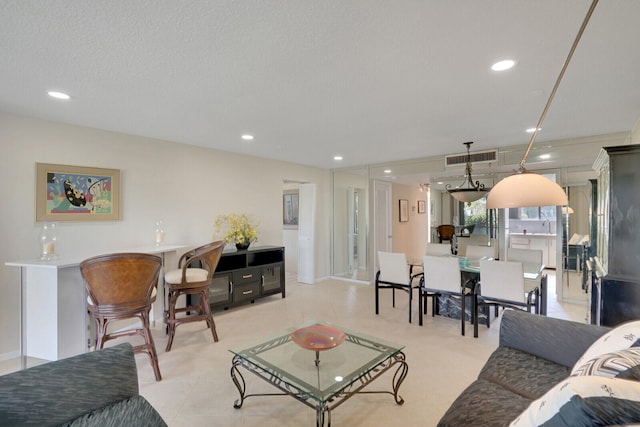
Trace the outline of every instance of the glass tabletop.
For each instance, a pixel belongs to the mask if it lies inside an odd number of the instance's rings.
[[[233,354],[268,374],[305,393],[320,403],[327,402],[343,390],[386,360],[402,351],[404,346],[392,343],[328,323],[314,321],[284,331],[269,339],[250,344],[241,349],[229,349]],[[291,335],[296,329],[314,325],[320,325],[336,328],[344,332],[346,336],[344,342],[336,347],[317,353],[319,362],[316,367],[316,351],[303,348],[291,340]]]
[[[469,258],[453,255],[444,255],[442,256],[453,257],[460,259],[460,271],[467,273],[480,274],[480,259]],[[523,274],[525,279],[537,280],[544,269],[544,265],[531,263],[523,263]],[[415,266],[422,267],[422,259],[415,259],[410,262],[410,266]]]

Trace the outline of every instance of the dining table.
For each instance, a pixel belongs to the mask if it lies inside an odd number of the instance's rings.
[[[545,267],[544,264],[530,263],[523,263],[524,279],[540,283],[538,285],[540,301],[538,305],[538,314],[543,315],[547,315],[547,282],[546,277],[543,273]],[[480,281],[480,258],[471,258],[454,255],[441,255],[447,257],[454,257],[459,259],[459,264],[462,277],[462,282],[465,287],[471,288],[474,294]],[[412,259],[409,264],[412,272],[417,268],[423,268],[423,263],[422,259]],[[468,306],[472,308],[476,305],[470,304]],[[473,313],[471,313],[472,318],[473,318]],[[486,313],[487,317],[490,314]]]

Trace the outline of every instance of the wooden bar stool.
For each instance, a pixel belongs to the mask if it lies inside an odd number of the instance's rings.
[[[170,271],[165,274],[165,285],[168,295],[168,309],[165,316],[165,321],[167,325],[168,341],[166,348],[167,353],[171,349],[177,324],[204,320],[211,331],[214,341],[218,341],[215,325],[209,306],[209,286],[225,245],[225,241],[217,241],[212,243],[199,247],[190,252],[183,254],[179,261],[178,269]],[[188,298],[186,307],[176,308],[176,303],[180,295],[197,295],[197,304],[191,305]],[[176,313],[186,313],[190,313],[185,317],[176,317]],[[189,267],[194,263],[194,267]],[[190,314],[196,312],[198,314]]]
[[[146,353],[150,357],[156,380],[160,382],[161,378],[156,350],[149,326],[149,319],[151,307],[156,297],[159,274],[162,264],[161,258],[157,256],[143,253],[118,253],[98,256],[87,259],[80,263],[80,269],[88,295],[87,299],[88,309],[97,325],[96,350],[103,348],[106,341],[124,336],[141,335],[144,339],[144,344],[133,347],[135,353]],[[109,333],[108,326],[110,322],[129,318],[138,318],[141,322],[141,328],[130,329]]]

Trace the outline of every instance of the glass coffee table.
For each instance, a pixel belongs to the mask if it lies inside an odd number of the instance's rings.
[[[388,342],[326,323],[318,322],[311,322],[283,332],[269,339],[260,341],[241,349],[230,349],[234,356],[232,360],[231,377],[240,394],[240,398],[235,401],[234,408],[241,408],[247,397],[288,395],[316,410],[316,426],[331,425],[331,411],[357,393],[384,393],[392,395],[397,405],[401,405],[405,402],[398,393],[401,385],[407,375],[408,368],[403,351],[404,346]],[[292,340],[292,332],[317,326],[324,328],[334,328],[345,333],[342,337],[344,341],[337,346],[315,352],[312,346],[306,348]],[[241,367],[258,376],[282,392],[276,393],[247,394],[245,380],[240,370]],[[392,378],[390,390],[382,391],[362,390],[374,380],[395,366],[396,370]]]

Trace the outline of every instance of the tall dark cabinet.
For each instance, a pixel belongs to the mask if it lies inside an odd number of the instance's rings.
[[[591,318],[592,322],[606,326],[613,326],[632,319],[640,319],[640,144],[602,148],[593,168],[598,172],[597,189],[597,233],[596,245],[597,259],[594,263],[597,267],[592,290]]]

